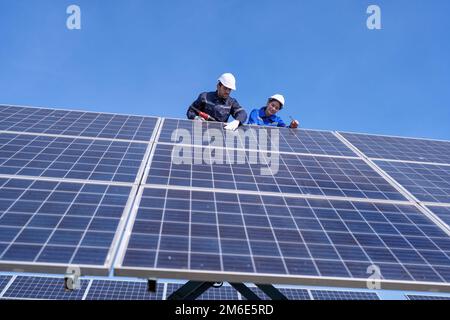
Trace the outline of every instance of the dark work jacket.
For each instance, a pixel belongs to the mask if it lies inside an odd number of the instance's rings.
[[[244,124],[247,119],[247,114],[245,110],[240,106],[237,100],[231,97],[224,99],[219,97],[216,90],[216,92],[207,92],[201,93],[197,99],[192,104],[187,111],[187,119],[193,119],[199,114],[191,107],[194,107],[201,111],[206,113],[220,122],[228,122],[228,120],[230,115],[237,120]]]

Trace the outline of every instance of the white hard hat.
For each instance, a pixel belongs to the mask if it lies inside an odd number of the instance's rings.
[[[272,100],[272,99],[277,101],[282,105],[280,106],[284,106],[285,102],[285,98],[280,94],[276,94],[272,96],[268,99]]]
[[[228,88],[232,90],[236,90],[236,81],[234,75],[230,73],[223,73],[218,80],[223,85]]]

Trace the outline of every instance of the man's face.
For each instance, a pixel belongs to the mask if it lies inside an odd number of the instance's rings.
[[[269,116],[276,114],[280,109],[281,107],[281,103],[276,100],[269,100],[266,109],[266,115]]]
[[[217,86],[218,96],[224,99],[226,99],[230,96],[232,89],[230,89],[226,87],[220,83],[218,83]]]

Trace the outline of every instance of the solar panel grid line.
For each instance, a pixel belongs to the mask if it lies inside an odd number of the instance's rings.
[[[399,160],[425,162],[431,164],[450,164],[450,141],[440,140],[401,137],[377,135],[354,133],[349,133],[341,132],[340,135],[343,136],[355,146],[369,158],[374,159]]]
[[[113,115],[124,116],[130,116],[130,114],[118,113],[107,112],[101,111],[102,112],[96,111],[92,111],[79,109],[75,109],[70,107],[52,107],[50,108],[46,107],[32,106],[24,105],[4,104],[0,103],[0,107],[5,107],[14,109],[25,108],[41,110],[54,111],[60,111],[65,112],[69,111],[85,113],[90,114],[99,114],[97,113],[108,115],[115,116]],[[137,114],[133,114],[132,116],[148,118],[148,117],[159,118],[156,116],[143,115]]]
[[[408,139],[416,140],[421,141],[426,140],[424,141],[439,142],[449,142],[448,140],[432,138],[414,137],[407,136],[391,135],[382,134],[366,133],[360,132],[340,131],[336,131],[337,133],[344,134],[348,134],[363,135],[377,137],[391,138]]]
[[[444,166],[437,164],[426,164],[408,163],[385,161],[375,160],[374,163],[395,180],[414,196],[414,198],[421,202],[427,202],[446,203],[450,204],[450,166]]]
[[[408,164],[428,165],[433,166],[449,167],[450,165],[449,163],[441,163],[425,162],[421,161],[401,160],[392,159],[378,158],[370,158],[371,160],[378,161],[393,163]]]
[[[171,272],[167,270],[169,269],[166,269],[162,270],[158,270],[162,272],[158,274],[160,274],[163,275],[165,271],[169,272]],[[207,278],[207,280],[217,281],[219,279],[215,278],[216,279]],[[140,273],[138,269],[140,268],[136,268],[134,271],[139,272],[135,274],[135,275]],[[199,277],[194,280],[204,280],[204,278],[199,278]],[[397,260],[395,260],[397,264],[400,262]],[[360,283],[362,284],[363,281],[362,278]],[[158,272],[153,270],[152,270],[152,272]],[[407,220],[409,221],[410,224],[411,222],[411,220]],[[423,232],[422,231],[422,236],[424,236]],[[393,228],[393,230],[396,230],[396,228]],[[371,228],[372,232],[374,229]],[[172,275],[173,275],[173,273],[169,273]],[[194,275],[192,272],[191,275]],[[414,209],[417,210],[417,209],[418,208]],[[383,240],[382,243],[384,243]],[[383,245],[386,246],[386,244]],[[198,276],[198,275],[199,274],[195,275]],[[271,274],[267,275],[270,276],[270,275]],[[234,274],[233,277],[235,276]],[[246,281],[248,280],[243,280]],[[186,276],[188,276],[187,274]],[[235,279],[234,277],[233,279]],[[392,225],[391,226],[392,228]],[[442,279],[441,280],[442,282]]]
[[[144,281],[133,281],[118,279],[93,279],[90,288],[86,291],[85,300],[163,300],[163,296],[165,284],[163,283],[158,283],[156,293],[150,292],[147,289],[147,283]]]
[[[88,281],[89,281],[85,291],[82,298],[80,299],[82,300],[86,300],[86,296],[87,297],[89,293],[91,288],[94,281],[93,279],[89,279]]]
[[[25,224],[24,224],[20,231],[19,231],[15,237],[10,243],[3,251],[3,254],[0,254],[0,259],[5,255],[8,250],[16,241],[20,236],[21,234],[27,227],[31,221],[31,219]],[[12,207],[20,197],[30,190],[31,185],[24,189],[23,189],[22,193],[18,196],[16,201],[12,203],[8,209]],[[42,202],[39,208],[37,208],[37,211],[42,207],[47,200],[51,197],[51,193],[49,193],[45,199]],[[5,215],[1,215],[0,217],[2,217]]]
[[[1,133],[6,134],[16,134],[34,136],[38,135],[43,137],[68,138],[86,140],[107,141],[127,142],[146,143],[149,141],[142,140],[138,140],[118,139],[114,139],[98,137],[83,136],[69,135],[55,134],[41,133],[29,132],[5,130],[0,130],[0,135]]]
[[[127,182],[110,181],[94,180],[73,179],[71,178],[57,178],[41,177],[21,175],[21,176],[16,175],[4,174],[0,174],[0,179],[5,179],[28,180],[45,181],[50,182],[57,182],[85,184],[98,185],[127,186],[131,186],[134,184]]]
[[[275,287],[290,300],[313,300],[313,299],[309,290],[305,288],[289,288],[277,286]]]
[[[9,288],[17,276],[15,275],[13,276],[0,276],[0,299],[2,298],[4,294]]]
[[[223,129],[223,125],[213,122],[205,122],[201,123],[190,120],[172,119],[166,118],[166,122],[162,129],[162,133],[157,143],[174,143],[174,138],[173,133],[178,129],[183,129],[183,134],[190,133],[184,137],[190,137],[194,134],[194,142],[190,141],[188,144],[200,146],[205,145],[207,141],[201,138],[211,138],[210,133],[214,135],[223,137],[220,143],[228,148],[247,149],[254,149],[248,144],[257,143],[259,137],[265,145],[258,144],[259,149],[263,150],[267,149],[267,140],[272,145],[272,136],[266,133],[276,132],[278,134],[273,138],[281,138],[281,144],[279,148],[283,152],[291,152],[298,153],[304,151],[307,153],[312,153],[340,155],[353,157],[356,155],[341,143],[331,132],[327,131],[296,129],[260,127],[254,126],[243,126],[234,132],[228,132]],[[185,136],[180,134],[178,138]]]
[[[380,300],[378,294],[373,292],[355,291],[347,291],[325,290],[310,290],[312,296],[314,300]]]
[[[181,185],[185,187],[205,188],[211,190],[230,188],[242,191],[253,191],[266,192],[270,190],[285,194],[292,193],[310,196],[320,195],[328,197],[357,198],[363,198],[393,200],[405,200],[401,194],[361,159],[345,160],[327,157],[327,161],[310,155],[300,158],[296,155],[289,159],[281,157],[280,169],[277,174],[264,176],[255,171],[258,167],[254,167],[248,158],[245,164],[232,164],[227,161],[223,164],[179,164],[173,161],[173,153],[176,149],[161,149],[161,145],[157,144],[146,169],[144,181],[148,184],[171,185]],[[266,158],[260,158],[265,164],[270,163]],[[224,172],[230,172],[229,176]],[[231,182],[230,176],[234,178]],[[228,153],[224,154],[228,157]]]
[[[54,216],[57,220],[55,226],[49,229],[46,226],[41,228],[30,225],[38,215],[39,208],[47,204],[47,200],[55,194],[51,191],[47,194],[46,199],[42,201],[38,208],[31,215],[16,234],[13,239],[8,242],[6,247],[2,251],[0,267],[7,270],[15,270],[20,269],[26,271],[47,272],[54,271],[55,273],[66,272],[67,266],[80,252],[81,248],[97,250],[96,244],[82,244],[89,231],[89,236],[104,234],[109,236],[110,232],[112,240],[108,245],[109,250],[106,254],[104,265],[80,263],[78,265],[83,272],[101,275],[104,275],[110,267],[111,263],[111,254],[116,251],[117,240],[121,233],[125,221],[128,215],[132,200],[129,196],[126,203],[123,206],[122,213],[119,218],[114,218],[97,216],[98,206],[89,219],[82,215],[79,217],[68,211],[74,207],[75,200],[81,195],[83,185],[77,184],[80,186],[73,196],[62,215]],[[31,230],[44,230],[49,232],[45,237],[44,241],[25,243],[21,244],[27,246],[31,245],[35,246],[41,243],[39,250],[34,256],[33,261],[6,260],[5,256],[9,251],[12,246],[20,245],[19,237]],[[49,262],[52,260],[40,260],[44,250],[51,248],[56,249],[58,248],[63,249],[70,244],[62,243],[50,243],[56,235],[57,231],[71,232],[75,232],[80,235],[76,247],[71,254],[70,260],[64,260],[67,262]],[[85,222],[89,220],[84,229],[75,228],[73,231],[67,226],[62,227],[66,217],[69,219],[81,219]],[[116,229],[111,231],[104,231],[94,227],[94,217],[99,224],[103,220],[106,222],[114,220],[117,225]],[[33,183],[20,192],[22,196],[30,190],[34,192],[38,191],[36,188],[30,189],[35,184]],[[99,202],[101,204],[107,193],[103,192]],[[104,250],[104,244],[99,245],[98,249]],[[54,191],[60,182],[55,182]],[[48,216],[40,214],[39,218]],[[108,193],[108,196],[113,196],[113,193]],[[136,185],[130,190],[137,189]],[[12,207],[17,199],[9,206]],[[121,204],[117,208],[122,208]],[[47,217],[53,217],[53,213],[52,215]]]
[[[384,170],[377,165],[374,161],[370,159],[363,153],[357,148],[353,145],[344,137],[340,133],[336,132],[336,136],[340,139],[347,145],[354,150],[357,154],[361,156],[366,163],[379,173],[401,193],[402,193],[405,198],[409,200],[409,202],[415,206],[425,215],[430,219],[437,225],[450,237],[450,227],[448,226],[424,205],[423,205],[419,199],[418,199],[402,185],[399,183],[390,175]]]
[[[18,275],[4,294],[3,298],[22,300],[81,300],[84,295],[88,284],[91,280],[80,279],[81,288],[76,290],[70,291],[65,290],[64,283],[64,279],[62,278],[51,276],[24,276]]]
[[[359,157],[355,156],[336,155],[332,155],[316,153],[289,152],[285,151],[267,150],[262,150],[250,148],[240,148],[224,146],[220,147],[211,145],[204,145],[200,146],[195,144],[168,142],[159,142],[156,138],[156,144],[160,145],[173,146],[175,145],[181,147],[189,147],[198,148],[200,147],[206,149],[219,149],[237,151],[242,151],[244,150],[250,152],[268,152],[282,155],[284,154],[289,155],[310,156],[327,158],[350,159],[359,159]]]
[[[67,110],[43,109],[17,107],[15,112],[9,112],[5,111],[5,107],[0,106],[0,117],[4,116],[0,121],[0,127],[6,131],[43,133],[44,134],[53,134],[65,136],[75,136],[79,137],[84,136],[95,138],[106,138],[110,140],[114,139],[124,141],[137,141],[148,142],[153,130],[153,125],[159,118],[155,117],[143,116],[125,115],[79,111]]]
[[[142,163],[142,159],[149,144],[133,142],[129,143],[117,142],[112,140],[106,141],[87,140],[66,138],[48,138],[37,135],[22,135],[0,134],[2,154],[1,174],[44,176],[54,178],[73,178],[85,180],[135,182],[138,171]]]
[[[238,192],[243,194],[252,195],[279,196],[296,197],[302,199],[330,200],[342,201],[363,202],[363,203],[367,202],[385,204],[412,204],[408,201],[394,200],[372,199],[368,199],[348,197],[325,196],[315,195],[309,195],[288,193],[266,192],[246,190],[222,189],[205,188],[199,187],[176,186],[172,185],[152,184],[142,184],[143,187],[151,189],[155,189],[166,188],[170,190],[179,190],[202,191],[206,192],[209,191],[224,193],[236,194]]]

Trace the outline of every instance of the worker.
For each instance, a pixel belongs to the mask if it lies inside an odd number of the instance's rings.
[[[233,131],[237,129],[240,124],[244,124],[247,119],[247,112],[239,105],[238,101],[230,96],[231,92],[236,89],[236,80],[232,73],[225,73],[220,76],[217,85],[217,90],[214,92],[205,92],[200,94],[196,101],[194,101],[187,111],[187,119],[206,121],[216,121],[224,123],[227,123],[230,115],[236,120],[226,124],[225,129]]]
[[[252,124],[269,126],[282,127],[286,127],[285,122],[276,114],[285,106],[285,98],[279,94],[275,94],[268,99],[267,105],[259,109],[254,109],[251,113],[249,119],[248,124]],[[292,119],[292,121],[289,126],[289,128],[297,128],[300,123],[296,120]]]

